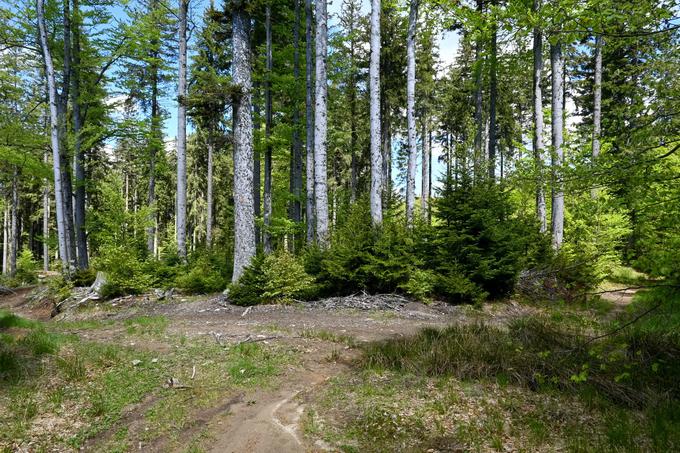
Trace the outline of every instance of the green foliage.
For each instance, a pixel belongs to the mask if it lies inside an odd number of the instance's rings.
[[[38,322],[28,320],[15,315],[7,311],[0,310],[0,382],[14,382],[40,369],[41,365],[41,356],[48,354],[53,354],[59,349],[58,338],[54,335],[46,332]],[[5,333],[8,329],[12,329],[9,333]]]
[[[288,302],[294,299],[306,299],[314,297],[316,293],[314,280],[305,270],[303,263],[293,255],[283,250],[266,256],[261,255],[256,256],[244,272],[238,282],[229,286],[228,296],[230,301],[237,305],[253,305],[261,303]]]
[[[182,267],[175,280],[175,286],[182,291],[193,294],[203,294],[217,292],[222,290],[226,287],[225,272],[226,265],[222,256],[215,253],[204,252],[192,255],[187,266]],[[162,281],[161,276],[157,273],[158,279]]]
[[[455,188],[450,184],[446,184],[435,204],[437,220],[432,240],[428,242],[426,253],[428,265],[442,276],[438,284],[437,292],[453,301],[474,301],[487,295],[493,298],[502,297],[512,292],[517,276],[520,271],[545,256],[548,248],[546,240],[539,235],[533,219],[520,216],[501,186],[493,184],[472,184],[465,181]]]
[[[37,275],[38,265],[33,256],[32,252],[28,249],[23,249],[17,258],[17,270],[14,277],[21,284],[31,284],[37,282]]]
[[[141,260],[138,253],[123,245],[111,245],[100,250],[100,254],[96,261],[96,267],[105,270],[107,277],[107,282],[102,289],[102,296],[106,298],[129,294],[138,294],[150,288],[154,281],[154,277],[148,272],[149,270],[144,261]]]

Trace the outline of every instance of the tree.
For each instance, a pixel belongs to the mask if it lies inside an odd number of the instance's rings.
[[[186,160],[186,121],[187,109],[186,104],[187,92],[187,26],[188,0],[180,0],[179,5],[179,73],[178,96],[177,163],[176,215],[176,230],[177,250],[180,257],[185,261],[187,256],[186,243],[186,221],[187,199]]]
[[[233,283],[238,280],[256,252],[253,188],[253,137],[251,109],[252,105],[252,89],[249,40],[250,18],[245,5],[240,3],[234,3],[232,8],[233,83],[238,90],[233,103],[234,129],[234,215],[235,221],[234,236],[235,240],[234,249],[234,268],[232,278]]]
[[[272,43],[271,5],[267,2],[265,15],[266,51],[266,68],[264,92],[265,96],[265,141],[266,143],[264,161],[264,229],[263,241],[264,251],[267,255],[273,251],[272,239],[270,230],[272,219],[272,146],[271,142],[272,138],[272,75],[273,66]]]
[[[315,201],[316,233],[316,239],[319,245],[325,248],[328,244],[329,238],[328,193],[327,178],[327,73],[326,75],[328,33],[327,28],[327,5],[326,0],[317,0],[316,5],[316,37],[315,80],[315,111],[314,124],[315,128],[314,139],[315,187],[314,185]]]
[[[533,103],[533,136],[532,144],[534,156],[534,164],[536,176],[536,210],[539,223],[540,232],[544,234],[547,230],[547,214],[543,173],[544,151],[543,132],[544,124],[542,92],[543,60],[543,38],[541,28],[536,24],[533,29],[533,91],[532,95]],[[541,5],[540,0],[534,0],[533,5],[533,10],[534,14],[539,14]]]
[[[552,245],[555,250],[559,250],[563,242],[564,228],[564,194],[562,184],[563,140],[563,128],[564,64],[562,49],[562,42],[558,41],[550,46],[552,81],[551,105],[552,109],[552,140],[551,161],[553,176],[552,219]]]
[[[311,244],[314,241],[316,220],[315,213],[315,180],[314,141],[313,78],[314,57],[312,49],[312,33],[313,23],[312,4],[311,0],[305,0],[306,34],[306,95],[305,100],[306,122],[306,217],[307,221],[306,234],[307,243]]]
[[[370,27],[370,59],[369,74],[370,96],[370,148],[371,170],[370,197],[370,205],[371,219],[374,225],[380,225],[382,221],[383,173],[383,162],[381,134],[381,95],[380,72],[381,38],[381,0],[372,0]]]
[[[418,18],[418,0],[410,0],[409,18],[407,40],[407,118],[408,140],[408,150],[406,188],[406,221],[408,226],[412,226],[415,206],[415,181],[417,150],[415,107],[415,89],[416,67],[415,54],[416,34],[416,30]]]
[[[62,271],[66,276],[70,275],[70,266],[68,261],[63,258],[68,257],[67,246],[67,238],[65,214],[61,178],[62,174],[60,156],[60,144],[58,132],[59,125],[59,121],[57,109],[57,92],[54,71],[54,67],[48,40],[45,23],[44,0],[37,0],[37,14],[40,46],[42,51],[45,68],[50,116],[50,140],[53,156],[53,165],[55,201],[59,249],[60,256],[62,257]]]
[[[593,120],[592,143],[592,157],[594,163],[599,157],[601,145],[600,141],[601,129],[602,97],[602,54],[603,38],[599,33],[595,39],[595,60],[593,96]],[[593,198],[597,196],[597,191],[594,187],[591,192]]]

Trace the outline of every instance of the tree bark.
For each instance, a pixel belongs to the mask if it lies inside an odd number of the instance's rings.
[[[50,194],[49,183],[47,179],[44,180],[43,197],[43,229],[42,233],[43,237],[42,243],[43,247],[43,269],[45,272],[49,271],[50,258],[49,255],[49,232],[50,210]],[[43,160],[46,165],[49,161],[48,151],[45,151]]]
[[[66,223],[62,188],[60,160],[59,121],[57,109],[57,94],[53,63],[49,47],[44,16],[44,0],[37,0],[37,14],[41,48],[45,65],[50,114],[50,137],[53,155],[53,167],[55,194],[55,205],[56,209],[59,252],[62,262],[62,266],[63,272],[66,276],[70,276],[70,267],[68,261],[63,258],[67,256],[67,240]]]
[[[430,219],[429,203],[430,193],[430,170],[431,148],[431,137],[428,120],[427,118],[423,118],[422,125],[422,170],[421,177],[422,181],[421,188],[421,206],[422,216],[425,221],[429,223]]]
[[[6,204],[5,208],[3,211],[3,245],[2,268],[2,275],[7,274],[9,269],[8,263],[9,259],[9,219],[10,213],[9,208],[9,204]]]
[[[208,138],[207,149],[208,147],[207,165],[207,198],[206,202],[207,204],[206,227],[206,244],[209,249],[212,244],[213,213],[214,212],[213,189],[213,158],[214,148],[212,136]]]
[[[296,89],[296,95],[294,99],[293,118],[292,152],[291,171],[291,193],[293,197],[290,208],[290,219],[297,224],[301,222],[302,218],[301,205],[302,183],[302,148],[301,135],[300,112],[297,94],[300,81],[300,35],[301,13],[301,0],[295,0],[294,46],[294,65],[293,69]],[[292,240],[291,246],[294,246],[296,240]]]
[[[370,105],[370,146],[371,166],[370,211],[373,225],[381,225],[383,220],[382,205],[382,200],[384,189],[384,168],[381,134],[380,69],[381,35],[380,26],[381,4],[380,0],[372,0],[370,23],[370,54],[369,77]]]
[[[482,38],[478,37],[475,44],[475,63],[474,76],[475,90],[474,95],[475,103],[474,120],[475,124],[474,151],[474,176],[475,180],[480,179],[482,163],[483,129],[484,131],[483,112],[482,77]],[[481,20],[483,12],[483,0],[477,0],[477,11]]]
[[[601,130],[602,74],[602,53],[603,39],[602,35],[597,35],[595,39],[595,60],[594,83],[594,88],[593,95],[594,99],[593,110],[593,124],[592,147],[592,158],[594,164],[600,153],[601,145],[600,140]],[[597,198],[597,188],[592,188],[591,193],[593,198]]]
[[[418,0],[410,0],[410,6],[407,36],[407,125],[408,147],[406,191],[406,218],[407,226],[412,226],[415,206],[415,184],[417,149],[416,125],[415,110],[415,86],[416,78],[415,73],[416,67],[415,46],[418,11]]]
[[[19,242],[19,201],[19,189],[18,185],[19,179],[19,173],[18,166],[14,166],[12,181],[12,192],[10,238],[9,272],[10,276],[15,276],[17,269],[17,261]]]
[[[562,51],[562,43],[558,41],[557,43],[551,46],[552,95],[552,159],[553,181],[552,214],[552,245],[555,250],[559,250],[563,241],[564,211],[564,195],[562,185],[562,172],[561,168],[563,160],[563,107],[564,93],[563,89],[564,81],[564,63]]]
[[[267,3],[266,8],[265,26],[266,36],[266,53],[265,96],[265,139],[264,174],[264,221],[263,246],[265,255],[273,252],[273,247],[270,229],[272,216],[272,149],[271,140],[272,118],[272,104],[271,81],[273,64],[272,45],[271,5]]]
[[[489,88],[489,149],[488,170],[490,181],[495,181],[497,145],[497,134],[498,130],[497,121],[497,55],[497,25],[495,17],[492,20],[490,63]],[[494,0],[491,5],[496,4]]]
[[[312,4],[311,0],[305,0],[306,30],[306,136],[306,237],[307,243],[310,244],[314,242],[316,221],[315,217],[314,168],[314,122],[313,99],[313,74],[314,58],[312,48],[312,33],[313,23]]]
[[[249,37],[250,18],[243,5],[239,4],[233,10],[233,83],[241,89],[233,105],[234,117],[234,206],[235,228],[234,265],[232,281],[236,282],[242,275],[245,267],[249,265],[256,251],[253,189],[253,145],[251,108],[252,104],[252,90]]]
[[[82,132],[83,118],[80,95],[80,74],[81,70],[80,45],[81,21],[79,7],[79,0],[73,0],[73,12],[75,20],[72,25],[73,49],[73,64],[71,68],[73,121],[75,164],[75,202],[74,211],[76,246],[78,259],[77,264],[79,269],[85,269],[89,267],[89,259],[87,245],[87,236],[85,228],[85,204],[86,198],[85,165],[85,151],[82,145]]]
[[[150,74],[151,92],[151,138],[149,146],[149,173],[147,203],[150,212],[148,221],[149,225],[146,230],[147,234],[147,248],[149,255],[156,257],[157,218],[155,193],[156,161],[157,152],[162,144],[161,119],[161,112],[159,102],[159,69],[157,61],[159,57],[159,42],[155,38],[151,43],[151,47],[150,52],[151,62],[149,70]],[[150,9],[155,10],[158,6],[156,0],[152,0]]]
[[[316,0],[316,52],[315,71],[316,75],[315,86],[315,122],[314,149],[315,171],[315,197],[316,219],[316,237],[318,244],[322,247],[327,247],[329,239],[329,227],[327,177],[327,74],[326,70],[327,60],[327,0]]]
[[[539,223],[540,233],[547,233],[547,214],[543,171],[544,165],[544,144],[543,140],[544,120],[542,100],[543,42],[542,32],[539,27],[535,27],[533,31],[533,111],[533,147],[534,161],[536,176],[536,211]],[[538,13],[540,9],[540,0],[534,0],[533,7],[534,13]]]
[[[186,170],[186,107],[187,85],[187,24],[188,0],[180,0],[179,5],[179,65],[178,98],[177,163],[177,183],[176,206],[176,236],[178,253],[181,259],[186,260],[187,255],[186,240],[187,181]]]

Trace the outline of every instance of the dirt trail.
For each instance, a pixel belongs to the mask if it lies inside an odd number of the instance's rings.
[[[445,305],[427,305],[410,302],[396,296],[381,296],[376,299],[366,296],[357,296],[345,307],[340,299],[317,306],[312,304],[257,306],[246,309],[226,304],[219,296],[161,302],[142,296],[92,304],[79,310],[62,313],[49,322],[57,323],[63,320],[102,320],[109,321],[100,329],[75,329],[74,333],[89,341],[120,343],[125,342],[124,321],[132,317],[162,315],[168,320],[167,334],[190,338],[209,338],[229,344],[267,339],[302,351],[301,363],[284,371],[273,388],[256,388],[237,395],[230,394],[194,414],[192,422],[179,433],[179,439],[190,439],[200,435],[206,440],[204,447],[213,452],[272,452],[281,453],[326,450],[323,444],[310,445],[301,431],[300,424],[305,411],[305,396],[312,393],[328,380],[347,369],[349,363],[360,353],[349,345],[411,334],[426,326],[443,326],[453,322],[464,322],[490,316],[484,311],[476,311],[469,307],[453,307]],[[149,443],[137,442],[143,436],[135,434],[143,429],[144,413],[150,404],[142,402],[126,411],[116,429],[123,425],[128,428],[135,449],[146,451],[173,451],[166,438]],[[23,290],[14,295],[0,299],[0,308],[8,308],[22,316],[45,320],[51,308],[31,299],[29,290]],[[86,443],[85,451],[95,451],[113,435],[114,429]],[[164,352],[168,348],[160,338],[150,338],[145,343],[134,346]],[[517,316],[517,307],[499,305],[491,316]]]

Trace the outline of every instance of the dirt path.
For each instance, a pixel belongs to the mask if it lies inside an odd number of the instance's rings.
[[[323,444],[310,445],[301,431],[301,421],[304,416],[306,398],[331,378],[346,370],[359,353],[355,346],[359,343],[412,334],[425,326],[443,326],[452,322],[476,319],[485,314],[468,307],[453,307],[445,305],[426,305],[407,301],[397,296],[359,296],[345,300],[339,299],[322,304],[270,305],[245,308],[225,304],[221,296],[184,299],[180,297],[168,302],[160,302],[150,296],[118,299],[112,302],[95,302],[76,310],[67,311],[49,319],[50,307],[33,296],[40,289],[20,291],[0,299],[0,306],[25,317],[42,320],[57,325],[64,321],[103,321],[98,328],[78,328],[76,323],[68,331],[87,341],[125,345],[131,344],[125,326],[127,320],[144,316],[157,316],[167,320],[166,336],[171,337],[215,341],[224,345],[246,342],[262,342],[300,351],[301,360],[276,377],[276,384],[271,388],[254,388],[235,394],[227,394],[192,414],[192,421],[175,435],[179,439],[205,438],[202,447],[208,452],[275,452],[279,453],[326,450]],[[110,429],[87,442],[82,450],[98,451],[122,428],[127,430],[131,445],[138,451],[186,451],[186,446],[180,447],[163,437],[150,441],[144,439],[144,420],[146,412],[158,401],[148,396],[139,403],[125,409],[121,419]],[[142,341],[135,340],[134,347],[162,354],[170,352],[171,346],[160,337],[149,336]]]

